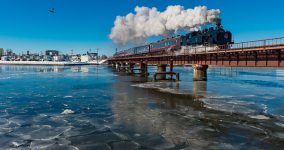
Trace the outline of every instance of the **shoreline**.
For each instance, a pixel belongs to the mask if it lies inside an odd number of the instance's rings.
[[[89,62],[90,63],[80,62],[60,62],[44,61],[0,61],[0,65],[42,65],[59,66],[67,66],[84,65],[98,65],[97,63]]]

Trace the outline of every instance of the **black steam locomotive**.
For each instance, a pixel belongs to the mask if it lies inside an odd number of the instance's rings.
[[[225,31],[222,27],[220,22],[219,20],[217,24],[216,22],[216,26],[215,30],[212,26],[211,28],[200,31],[196,31],[189,33],[184,37],[186,41],[186,45],[193,45],[191,46],[200,45],[208,46],[213,45],[219,45],[232,44],[232,35],[230,31]]]
[[[224,30],[222,26],[221,25],[221,21],[217,21],[215,29],[214,27],[200,31],[194,31],[185,35],[186,36],[177,36],[165,39],[145,45],[128,49],[123,51],[118,52],[114,54],[114,57],[120,57],[138,55],[146,55],[160,52],[159,53],[170,50],[172,51],[176,51],[180,50],[183,46],[215,46],[228,45],[233,43],[232,40],[232,33],[229,31]]]

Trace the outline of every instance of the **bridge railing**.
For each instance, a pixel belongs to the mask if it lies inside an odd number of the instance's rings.
[[[267,47],[284,45],[284,37],[280,37],[282,38],[277,38],[261,40],[244,42],[237,43],[231,44],[222,45],[218,46],[209,46],[193,47],[186,48],[184,54],[193,54],[200,53],[224,51],[243,50],[254,48],[258,48]]]
[[[284,37],[280,37],[282,38],[277,38],[261,40],[253,41],[244,42],[236,43],[228,45],[223,45],[218,47],[222,50],[229,49],[231,50],[240,49],[246,49],[253,48],[266,47],[273,46],[284,45]]]

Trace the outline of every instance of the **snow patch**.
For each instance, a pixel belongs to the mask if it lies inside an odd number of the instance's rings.
[[[61,114],[65,114],[63,115],[70,114],[74,114],[75,112],[74,111],[70,109],[68,109],[64,110]]]
[[[266,120],[271,119],[269,117],[262,115],[249,115],[249,117],[253,119]]]

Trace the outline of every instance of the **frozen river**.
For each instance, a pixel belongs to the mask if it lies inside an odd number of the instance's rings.
[[[278,69],[258,69],[240,68],[236,69],[226,68],[209,68],[208,73],[208,82],[192,82],[192,69],[188,67],[176,67],[175,71],[181,74],[181,82],[152,82],[151,78],[147,79],[116,72],[112,68],[105,66],[55,66],[0,66],[0,149],[49,149],[53,150],[62,149],[80,149],[117,150],[140,149],[146,150],[161,149],[227,149],[284,149],[284,70]],[[155,67],[149,67],[151,75],[155,72]]]

